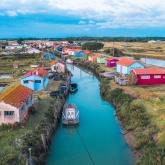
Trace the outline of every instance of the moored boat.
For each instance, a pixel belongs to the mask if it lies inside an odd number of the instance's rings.
[[[68,64],[73,64],[73,60],[69,59],[67,59],[66,62]]]
[[[74,104],[66,104],[64,107],[64,109],[62,115],[62,123],[65,125],[74,125],[79,124],[79,112],[77,108]]]
[[[70,86],[69,91],[70,93],[74,93],[78,91],[78,85],[75,83],[71,83]]]

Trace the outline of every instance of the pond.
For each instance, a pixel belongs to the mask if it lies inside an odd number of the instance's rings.
[[[147,64],[149,64],[161,67],[165,67],[165,60],[158,59],[146,58],[140,58],[141,61]]]
[[[115,110],[113,106],[101,98],[99,88],[99,82],[95,76],[88,72],[82,70],[76,67],[73,68],[69,65],[69,70],[73,73],[72,82],[78,83],[79,89],[77,93],[68,97],[67,103],[75,103],[80,112],[80,123],[78,127],[69,127],[67,128],[61,125],[59,127],[56,133],[53,138],[49,154],[47,160],[47,165],[89,165],[93,164],[100,165],[133,165],[132,153],[123,136],[121,133],[121,129],[117,120],[115,116]]]

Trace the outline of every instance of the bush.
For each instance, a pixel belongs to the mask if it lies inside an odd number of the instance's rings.
[[[104,44],[103,43],[95,42],[87,42],[82,45],[82,49],[84,50],[97,51],[103,48],[104,46]]]
[[[37,112],[35,107],[33,106],[32,105],[29,109],[29,114],[33,115]]]

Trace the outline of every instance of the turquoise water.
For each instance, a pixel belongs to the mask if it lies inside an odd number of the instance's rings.
[[[69,67],[74,76],[73,75],[72,81],[78,83],[79,87],[79,91],[75,94],[69,96],[67,102],[76,104],[80,112],[80,125],[76,128],[66,128],[61,125],[58,129],[52,140],[52,143],[48,157],[47,162],[48,165],[93,165],[91,164],[100,165],[132,165],[132,155],[130,149],[126,143],[125,144],[124,138],[120,132],[120,127],[115,117],[114,113],[114,109],[112,105],[101,99],[99,89],[99,81],[91,74],[83,71],[76,67],[73,68]],[[80,137],[82,137],[83,143]],[[87,149],[90,152],[88,154]],[[85,145],[87,147],[86,151]]]

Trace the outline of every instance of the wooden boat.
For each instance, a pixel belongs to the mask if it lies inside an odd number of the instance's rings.
[[[64,107],[64,109],[62,115],[62,123],[65,125],[74,125],[79,124],[79,112],[74,104],[66,104]]]
[[[70,93],[74,93],[78,91],[78,85],[75,83],[71,83],[70,86],[69,91]]]

